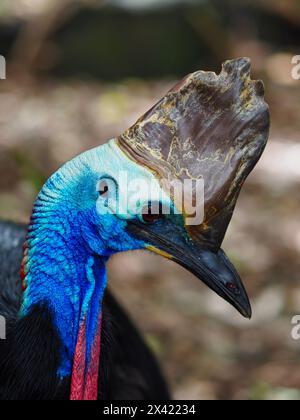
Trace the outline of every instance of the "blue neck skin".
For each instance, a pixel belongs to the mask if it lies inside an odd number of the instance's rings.
[[[66,164],[49,179],[38,196],[34,206],[24,255],[23,266],[25,291],[20,315],[25,316],[33,305],[47,304],[52,314],[55,326],[62,342],[61,361],[58,373],[61,377],[70,376],[72,369],[72,364],[79,328],[82,322],[86,320],[86,362],[91,354],[91,349],[97,329],[104,291],[106,286],[106,276],[105,263],[113,253],[146,248],[147,244],[131,236],[126,229],[128,219],[132,217],[127,208],[117,215],[107,210],[104,200],[99,195],[99,180],[106,176],[117,178],[120,171],[126,171],[129,182],[140,178],[157,183],[157,200],[170,200],[160,188],[159,184],[151,172],[133,162],[120,150],[115,139],[110,142],[82,154]],[[142,189],[138,197],[141,203],[148,203],[149,197]],[[124,192],[118,183],[118,196],[123,196]]]
[[[52,313],[54,323],[62,342],[61,361],[58,373],[60,377],[70,376],[78,332],[82,321],[86,319],[86,345],[87,363],[97,329],[104,291],[106,286],[106,273],[105,264],[110,256],[116,252],[144,248],[144,243],[129,236],[125,230],[127,222],[117,218],[112,214],[98,215],[96,203],[99,196],[97,189],[98,180],[105,168],[107,159],[114,168],[126,159],[115,152],[112,145],[105,145],[80,155],[68,163],[49,179],[40,193],[35,204],[29,229],[24,258],[24,284],[26,288],[20,315],[25,316],[33,305],[46,304]]]
[[[85,318],[87,323],[87,355],[90,355],[91,346],[97,329],[98,315],[101,310],[102,299],[106,285],[106,273],[105,264],[108,257],[94,254],[87,243],[83,239],[81,228],[86,216],[79,213],[73,215],[69,213],[56,216],[40,215],[30,229],[28,242],[29,252],[29,260],[27,265],[26,288],[24,295],[22,310],[21,314],[24,315],[34,304],[46,304],[54,317],[54,322],[64,347],[61,356],[61,362],[58,374],[62,377],[71,375],[73,357],[80,324]]]

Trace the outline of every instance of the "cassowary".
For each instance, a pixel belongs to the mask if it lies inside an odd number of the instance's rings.
[[[250,303],[238,274],[220,247],[233,212],[237,198],[243,183],[262,153],[268,136],[269,120],[268,107],[263,100],[263,83],[250,80],[250,63],[248,59],[238,59],[224,63],[221,74],[200,71],[189,75],[168,92],[158,103],[122,135],[71,160],[49,178],[36,199],[26,236],[24,227],[2,223],[0,227],[0,314],[7,319],[7,340],[0,340],[0,399],[60,399],[83,400],[108,399],[169,399],[168,391],[153,357],[126,315],[106,289],[106,263],[110,256],[118,252],[146,249],[175,261],[193,273],[246,317],[251,317]],[[195,180],[204,180],[204,216],[199,224],[190,223],[191,215],[182,204],[180,195],[174,193],[174,182],[190,181],[187,194],[197,206]],[[20,265],[22,281],[18,281]]]

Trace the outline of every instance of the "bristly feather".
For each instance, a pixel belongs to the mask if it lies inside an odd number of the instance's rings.
[[[60,342],[53,325],[50,312],[47,308],[35,306],[28,314],[25,318],[18,320],[9,331],[7,340],[1,344],[0,377],[0,396],[2,400],[14,400],[25,399],[30,400],[51,399],[55,398],[58,387],[58,378],[56,373],[59,362],[59,354]]]

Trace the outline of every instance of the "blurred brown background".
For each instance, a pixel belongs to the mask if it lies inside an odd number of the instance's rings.
[[[86,149],[99,144],[123,131],[164,94],[176,79],[196,69],[220,70],[222,60],[239,56],[248,56],[252,59],[254,76],[262,78],[266,85],[266,96],[271,108],[272,126],[269,144],[258,166],[246,183],[223,246],[237,266],[251,297],[254,315],[250,322],[243,319],[191,275],[172,263],[146,253],[134,253],[115,256],[110,263],[110,286],[129,311],[158,357],[170,384],[175,398],[219,399],[300,399],[300,342],[291,339],[291,317],[300,313],[300,117],[300,81],[292,78],[292,57],[300,54],[300,0],[200,0],[190,1],[162,0],[0,0],[0,53],[7,58],[7,80],[0,80],[0,218],[27,222],[35,195],[47,177],[64,162]]]

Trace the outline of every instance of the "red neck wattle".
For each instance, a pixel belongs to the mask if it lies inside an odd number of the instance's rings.
[[[100,360],[101,337],[102,315],[100,312],[97,331],[96,332],[92,346],[89,362],[87,364],[86,337],[86,318],[81,324],[78,334],[73,363],[71,382],[70,400],[98,400],[98,383]]]

